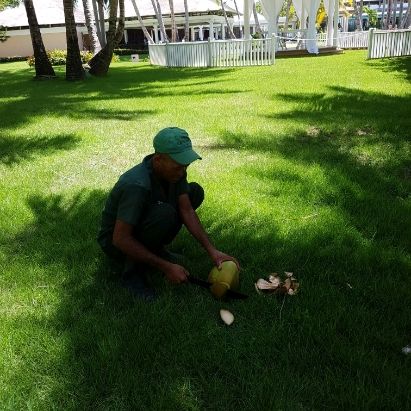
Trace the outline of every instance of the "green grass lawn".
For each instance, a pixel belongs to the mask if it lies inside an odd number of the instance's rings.
[[[411,408],[411,356],[402,355],[401,348],[411,342],[411,58],[367,61],[363,50],[333,56],[278,60],[274,66],[232,69],[169,69],[122,61],[113,65],[107,78],[89,78],[84,82],[66,83],[63,68],[57,68],[58,79],[48,82],[32,82],[33,71],[24,63],[0,64],[0,410],[261,410],[336,409],[403,410]],[[119,175],[151,152],[153,135],[160,129],[171,124],[187,129],[202,160],[189,167],[189,180],[199,182],[206,190],[206,200],[198,212],[216,247],[237,257],[242,265],[241,290],[251,296],[247,301],[219,302],[194,285],[172,286],[156,275],[152,276],[161,296],[153,305],[135,300],[124,290],[119,288],[95,241],[105,197]],[[283,298],[256,295],[254,281],[273,272],[293,271],[301,284],[300,294]],[[189,256],[188,271],[205,279],[212,265],[203,250],[183,230],[172,248]],[[220,308],[229,309],[235,316],[234,324],[227,328],[218,317]]]

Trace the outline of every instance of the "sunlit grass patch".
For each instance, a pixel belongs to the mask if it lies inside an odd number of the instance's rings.
[[[32,82],[32,71],[23,63],[0,64],[0,353],[0,409],[150,409],[154,410],[281,409],[410,409],[409,362],[400,349],[410,343],[411,204],[410,81],[411,60],[407,58],[370,62],[361,51],[326,57],[278,60],[274,66],[231,69],[169,69],[124,61],[113,64],[107,78],[88,78],[84,82],[66,83],[63,66],[57,69],[58,78],[50,82]],[[104,200],[119,175],[152,151],[152,138],[158,130],[171,124],[187,129],[202,160],[188,167],[189,179],[201,183],[207,196],[198,212],[216,247],[237,257],[241,264],[241,291],[251,296],[244,302],[216,302],[207,291],[190,286],[172,287],[159,275],[152,277],[161,298],[151,305],[134,299],[118,285],[95,241]],[[256,295],[253,282],[272,273],[294,272],[300,283],[299,293],[290,299]],[[212,266],[205,253],[183,229],[172,247],[188,256],[187,270],[205,279]],[[236,321],[227,329],[217,314],[222,307],[233,312]]]

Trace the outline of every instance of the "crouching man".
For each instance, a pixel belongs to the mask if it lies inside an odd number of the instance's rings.
[[[98,242],[105,253],[112,259],[122,265],[121,283],[131,291],[135,296],[149,300],[155,299],[155,291],[147,286],[145,275],[148,266],[162,271],[170,282],[179,284],[187,281],[188,272],[165,248],[175,237],[183,224],[207,252],[213,264],[219,267],[223,261],[232,260],[239,264],[234,258],[216,249],[209,239],[195,211],[203,202],[204,192],[200,184],[187,182],[187,167],[193,162],[201,157],[193,150],[191,141],[186,130],[170,126],[160,131],[153,140],[154,152],[143,159],[142,163],[135,166],[123,174],[110,192],[103,211],[101,228],[98,237]]]

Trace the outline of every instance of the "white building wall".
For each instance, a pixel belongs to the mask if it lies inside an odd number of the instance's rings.
[[[22,56],[24,57],[33,55],[33,49],[29,30],[17,30],[13,31],[8,31],[9,38],[4,42],[0,42],[0,57],[5,57]],[[46,50],[62,49],[66,50],[66,35],[64,27],[60,28],[47,28],[41,29],[42,37]],[[81,32],[86,30],[82,28],[81,29],[77,28],[80,51],[83,47],[83,44]]]

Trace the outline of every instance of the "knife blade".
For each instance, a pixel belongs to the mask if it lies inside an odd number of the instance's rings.
[[[197,285],[204,288],[208,289],[210,288],[212,284],[207,281],[198,278],[191,275],[190,274],[187,278],[190,283]],[[225,295],[233,299],[247,299],[248,295],[241,293],[240,292],[228,289]]]

